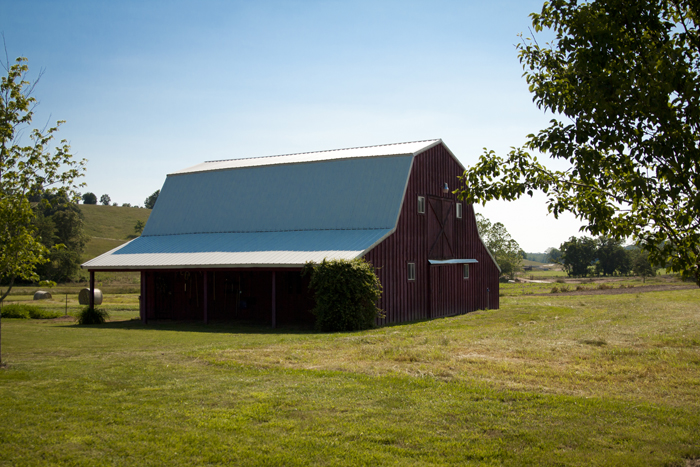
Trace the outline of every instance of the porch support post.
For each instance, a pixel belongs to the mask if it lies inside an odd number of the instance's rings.
[[[203,299],[203,306],[204,308],[203,313],[204,323],[208,325],[208,271],[204,271],[203,274],[204,275],[203,280],[203,286],[204,290]]]
[[[92,270],[89,271],[90,275],[90,286],[89,303],[89,307],[90,309],[94,309],[94,301],[95,279],[95,272]]]
[[[271,313],[271,325],[273,329],[276,328],[276,273],[274,270],[272,273],[272,290]]]
[[[142,322],[145,324],[147,323],[147,284],[146,271],[141,270],[140,273],[140,288],[141,292],[140,299],[140,313]]]

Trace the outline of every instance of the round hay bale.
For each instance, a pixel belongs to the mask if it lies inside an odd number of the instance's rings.
[[[79,304],[84,305],[89,305],[90,295],[90,288],[83,288],[79,293]],[[96,288],[94,291],[94,305],[98,305],[102,304],[103,296],[101,290]]]
[[[49,291],[44,291],[40,290],[34,293],[33,300],[42,300],[51,299],[52,297],[51,293],[47,292]]]

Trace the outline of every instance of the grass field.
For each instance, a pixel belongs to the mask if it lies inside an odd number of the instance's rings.
[[[81,204],[79,206],[84,216],[86,234],[91,237],[113,239],[126,241],[127,237],[134,234],[134,227],[138,219],[145,223],[151,213],[151,209],[114,206],[92,205]]]
[[[542,263],[540,262],[527,259],[523,259],[522,262],[522,266],[529,266],[540,267],[544,265],[546,263]]]
[[[700,458],[700,289],[669,292],[598,296],[505,296],[500,310],[476,312],[462,316],[342,334],[320,334],[304,328],[271,329],[234,323],[153,323],[146,326],[137,321],[136,295],[106,297],[105,307],[112,311],[113,321],[101,326],[77,326],[71,321],[2,320],[3,356],[10,366],[0,372],[0,465],[619,465],[684,466],[687,460]]]
[[[636,287],[659,285],[685,285],[674,276],[664,275],[644,279],[637,277],[610,277],[604,278],[598,277],[590,278],[570,279],[565,276],[548,278],[546,283],[536,282],[527,282],[503,283],[499,284],[499,292],[501,296],[512,296],[551,293],[561,293],[579,291],[588,291],[604,289],[637,288]]]
[[[85,233],[90,237],[82,257],[82,261],[90,260],[129,241],[135,234],[134,227],[137,221],[141,221],[145,224],[151,213],[151,209],[114,206],[92,205],[81,204],[79,206],[84,216],[85,228]],[[139,280],[138,273],[119,272],[101,274],[103,281],[110,283],[118,283],[122,285],[133,284]],[[80,271],[79,280],[85,282],[88,278],[88,271]]]

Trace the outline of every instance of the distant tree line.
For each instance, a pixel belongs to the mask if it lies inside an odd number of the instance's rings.
[[[34,221],[37,239],[48,251],[48,261],[36,267],[36,272],[40,278],[57,282],[67,282],[76,279],[80,268],[81,258],[88,240],[84,230],[84,217],[76,203],[71,202],[65,194],[59,193],[44,192],[30,197],[35,214]]]
[[[65,193],[47,192],[32,195],[29,199],[34,211],[34,224],[37,239],[49,252],[48,261],[36,267],[36,272],[41,279],[57,282],[69,282],[77,279],[80,270],[81,258],[89,239],[84,229],[84,216],[76,203],[69,200]],[[89,192],[81,196],[84,204],[96,204],[97,196]],[[135,228],[136,235],[140,235],[145,225],[142,221],[137,221]],[[110,197],[106,194],[101,196],[100,201],[103,205],[109,205]],[[155,204],[159,191],[157,191],[146,200],[147,202],[152,198],[152,204]]]
[[[634,274],[644,278],[656,275],[656,267],[649,261],[649,253],[635,246],[627,247],[623,246],[623,241],[604,236],[593,238],[584,236],[579,238],[571,236],[569,240],[561,244],[559,249],[560,257],[556,260],[570,277],[584,277],[594,275],[609,276]]]
[[[543,253],[523,253],[525,259],[542,263],[553,263],[560,264],[570,277],[584,277],[594,275],[606,276],[635,274],[644,278],[656,275],[656,267],[649,261],[649,253],[635,246],[623,246],[623,242],[604,236],[596,238],[582,237],[578,238],[572,236],[569,240],[561,244],[559,248],[550,247]]]
[[[83,204],[90,205],[96,205],[98,201],[97,197],[93,192],[88,192],[81,195],[82,200]],[[160,192],[159,189],[144,200],[144,207],[148,209],[153,209]],[[111,205],[114,206],[119,206],[116,202],[112,203],[111,197],[107,194],[103,194],[99,199],[100,204],[107,206]],[[131,203],[122,203],[121,207],[132,207]],[[141,207],[136,205],[135,207]]]
[[[529,253],[523,252],[523,259],[528,259],[526,260],[542,263],[547,263],[552,261],[549,261],[547,253]]]
[[[77,203],[71,201],[64,192],[43,191],[39,190],[33,194],[29,198],[34,214],[33,222],[37,240],[48,250],[48,261],[36,266],[36,274],[43,280],[48,280],[56,282],[68,282],[78,279],[82,255],[89,239],[85,232],[84,217]],[[94,193],[88,192],[80,196],[84,204],[97,204],[97,197]],[[151,209],[157,199],[160,189],[146,199],[145,205]],[[142,221],[138,221],[134,231],[139,236],[145,225]],[[101,204],[108,205],[111,201],[109,195],[105,194],[100,197]],[[130,207],[126,202],[123,206]]]

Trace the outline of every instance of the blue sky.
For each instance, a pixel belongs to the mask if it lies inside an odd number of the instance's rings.
[[[524,142],[526,135],[544,127],[550,118],[533,105],[515,50],[519,32],[528,35],[529,13],[541,9],[542,1],[211,1],[27,1],[0,0],[0,26],[10,58],[27,56],[32,77],[45,70],[34,96],[41,102],[35,113],[35,125],[66,119],[59,136],[68,139],[76,157],[89,159],[85,191],[110,195],[113,202],[139,204],[163,184],[166,174],[206,160],[259,156],[441,138],[466,166],[474,163],[486,147],[501,153]],[[543,195],[511,203],[493,202],[476,209],[494,222],[501,221],[526,251],[542,251],[578,234],[579,221],[568,215],[558,221],[547,215]]]

